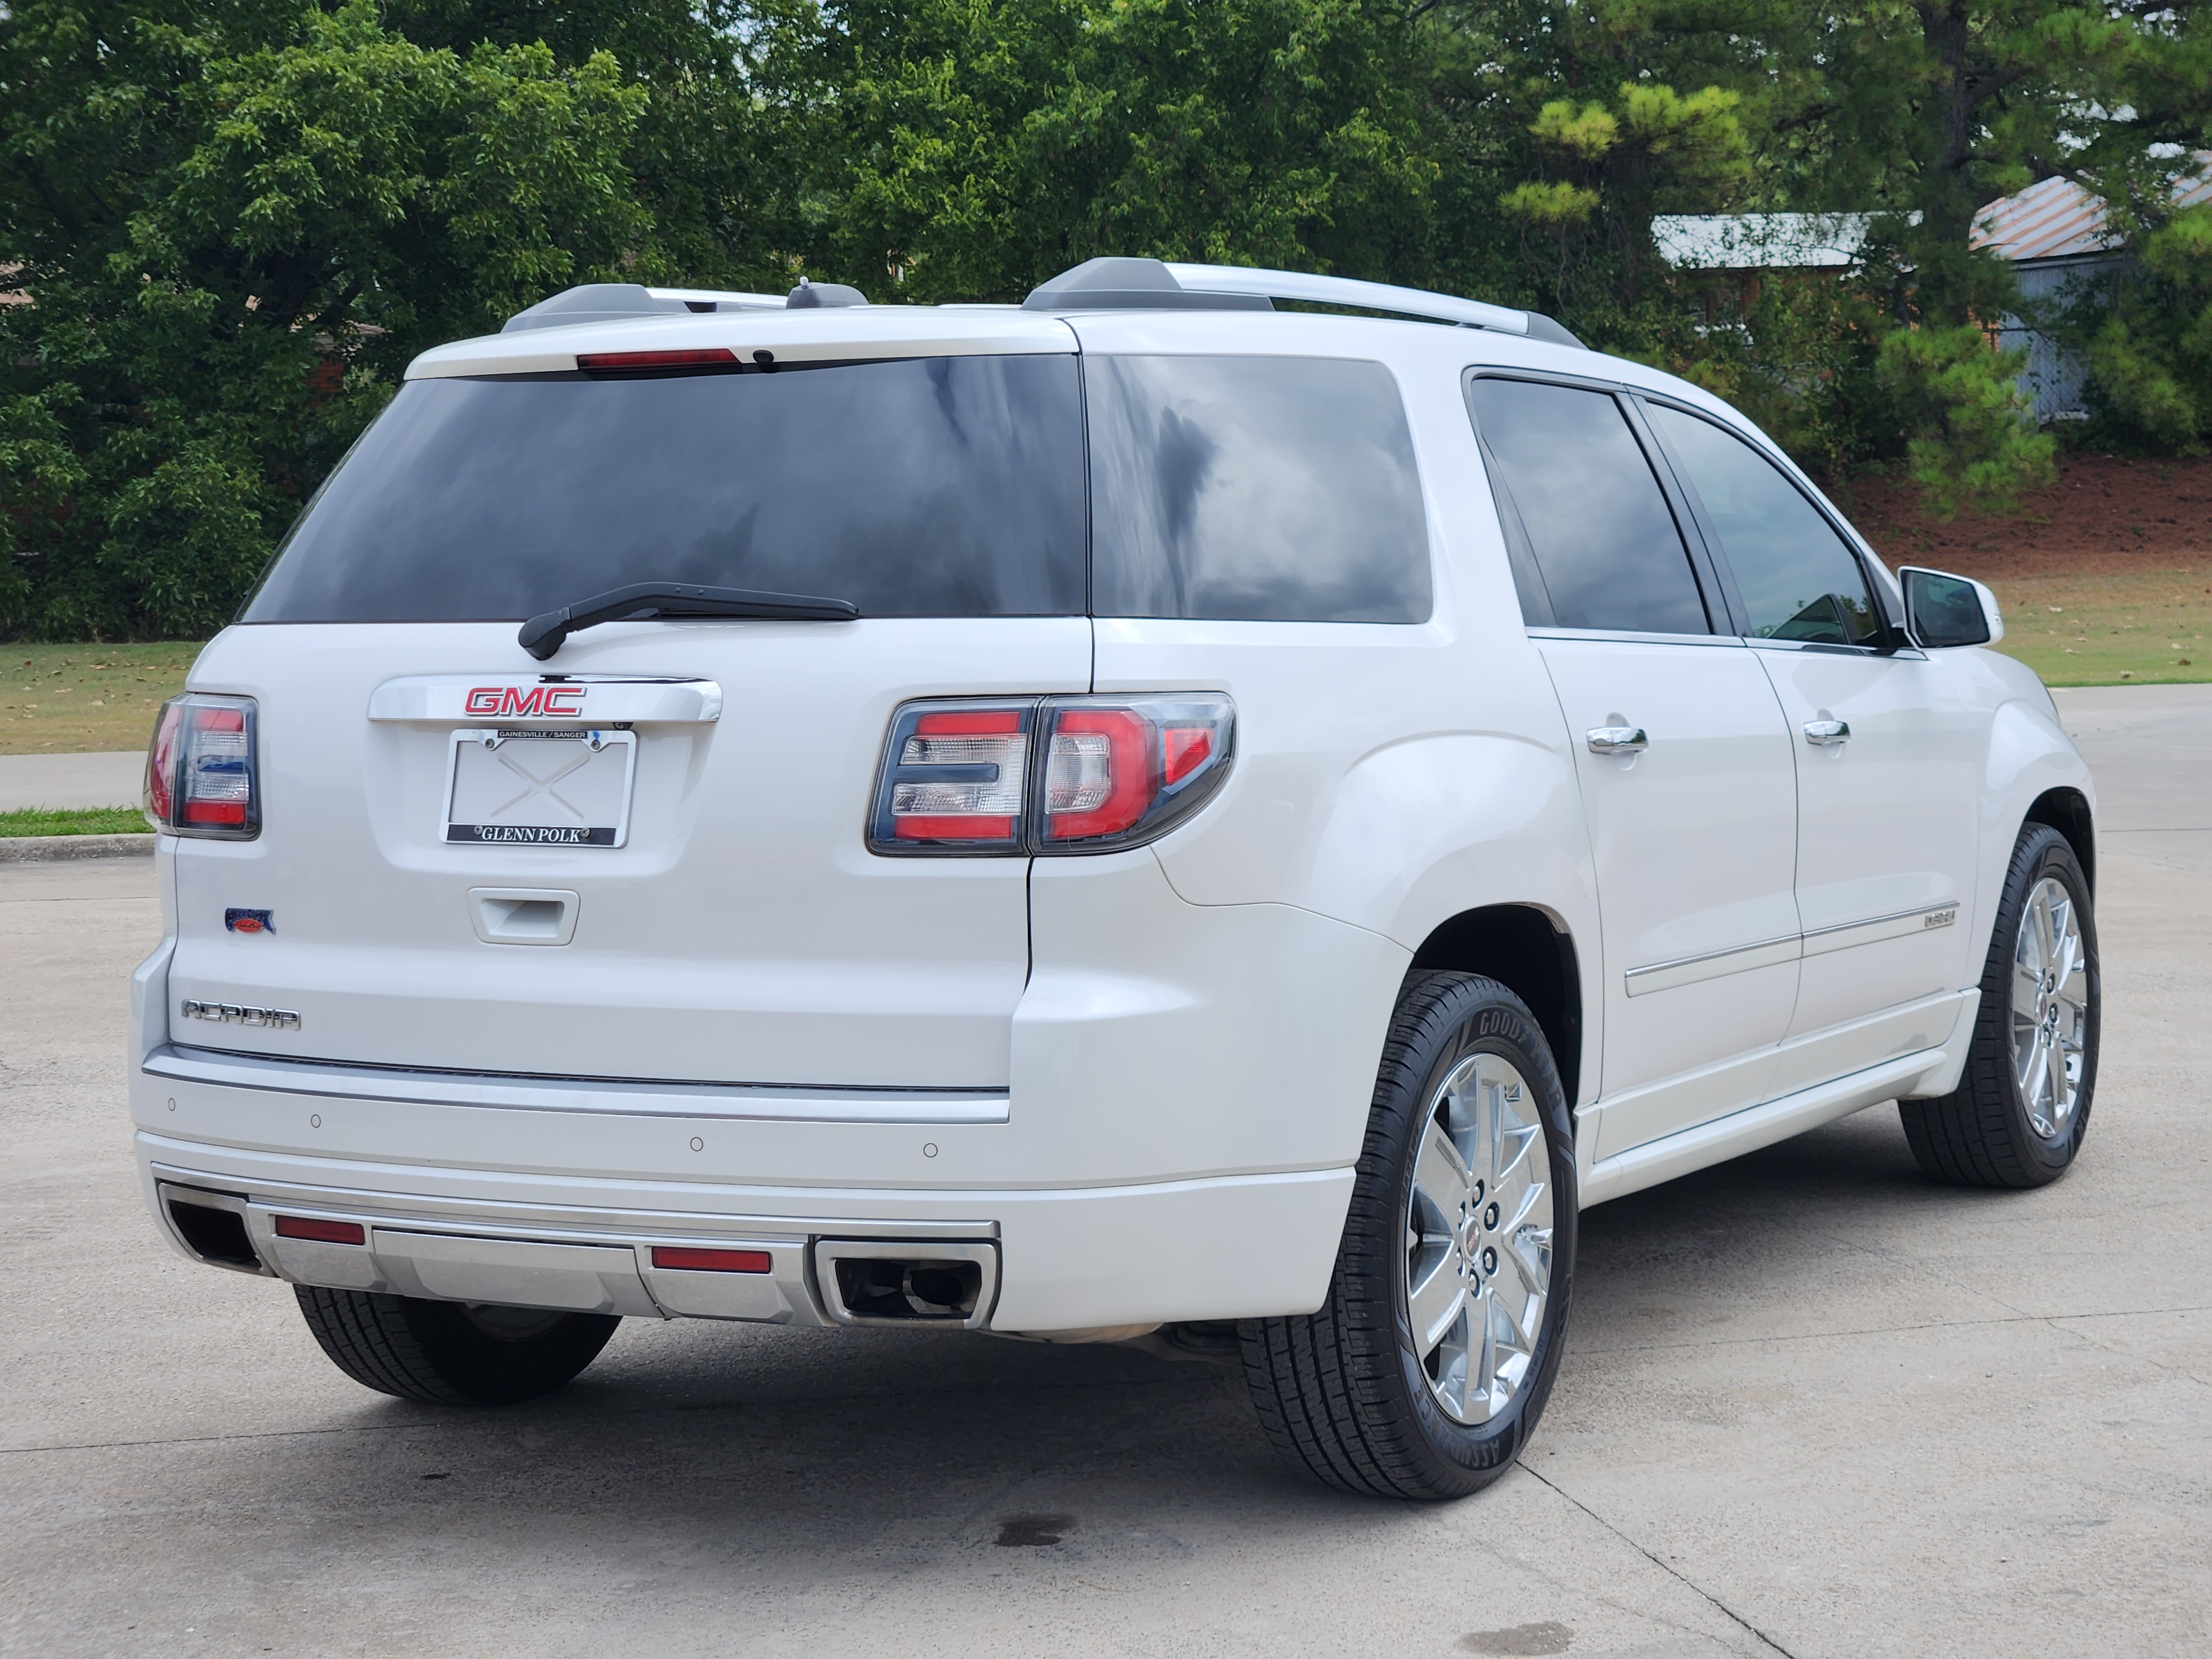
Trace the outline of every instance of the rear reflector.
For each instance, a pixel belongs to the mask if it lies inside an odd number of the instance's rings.
[[[578,369],[588,373],[608,372],[637,372],[689,368],[735,368],[739,364],[735,352],[726,347],[581,354],[577,358]]]
[[[366,1243],[365,1229],[362,1224],[293,1216],[279,1216],[275,1218],[275,1231],[278,1237],[322,1243],[361,1246]]]
[[[765,1250],[709,1248],[666,1247],[652,1247],[652,1265],[658,1269],[753,1273],[768,1273],[773,1270],[770,1255]]]

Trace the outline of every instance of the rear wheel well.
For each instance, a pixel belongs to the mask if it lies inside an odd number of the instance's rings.
[[[1498,905],[1462,912],[1437,925],[1417,951],[1410,971],[1438,970],[1483,975],[1507,986],[1528,1006],[1552,1049],[1570,1109],[1578,1102],[1582,1027],[1578,962],[1573,940],[1545,912],[1527,905]]]
[[[2076,789],[2063,787],[2047,791],[2033,803],[2025,815],[2025,822],[2048,826],[2066,837],[2081,866],[2093,896],[2095,889],[2094,845],[2093,816],[2087,799]]]

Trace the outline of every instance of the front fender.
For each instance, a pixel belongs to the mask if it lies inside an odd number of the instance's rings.
[[[1983,778],[1979,862],[1975,914],[1983,933],[1992,927],[2011,854],[2028,812],[2037,799],[2053,789],[2069,788],[2080,792],[2089,803],[2094,822],[2095,791],[2090,769],[2061,726],[2046,691],[2035,681],[2032,696],[2023,686],[2007,685],[2013,695],[1998,708],[1992,720]],[[2033,673],[2019,665],[2009,665],[2032,682]]]

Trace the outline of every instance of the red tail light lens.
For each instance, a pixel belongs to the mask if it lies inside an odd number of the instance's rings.
[[[256,704],[249,698],[188,693],[164,703],[149,746],[144,810],[154,828],[174,835],[225,839],[252,839],[258,833]]]
[[[1123,833],[1140,820],[1158,792],[1162,774],[1154,729],[1143,717],[1130,709],[1057,707],[1054,711],[1045,789],[1045,835],[1048,841],[1064,841]]]
[[[1233,707],[1225,696],[1188,696],[1121,698],[1099,696],[1048,701],[1042,722],[1048,736],[1040,851],[1091,851],[1137,844],[1157,838],[1197,811],[1226,776],[1233,730]]]
[[[1036,709],[1033,701],[1016,703],[921,703],[906,705],[894,718],[871,825],[870,845],[878,852],[1019,851],[1024,838],[1030,733]]]
[[[149,823],[157,830],[169,829],[174,822],[174,793],[177,742],[184,720],[183,698],[171,699],[161,706],[149,746],[143,807]]]
[[[704,348],[580,354],[576,361],[579,369],[588,374],[633,374],[737,368],[739,362],[734,351],[726,348]]]
[[[1015,702],[951,702],[908,704],[894,716],[870,823],[869,845],[878,854],[1074,853],[1103,851],[1150,841],[1195,812],[1227,775],[1232,750],[1233,707],[1225,696],[1187,694],[1179,696],[1061,697]]]

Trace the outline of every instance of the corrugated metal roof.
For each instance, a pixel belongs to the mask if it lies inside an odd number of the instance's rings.
[[[1969,244],[2016,262],[2078,257],[2107,252],[2116,241],[2106,226],[2105,201],[2072,180],[2055,177],[1985,205],[1977,216]],[[2199,172],[2176,180],[2173,198],[2178,207],[2212,202],[2212,152],[2198,152]]]

